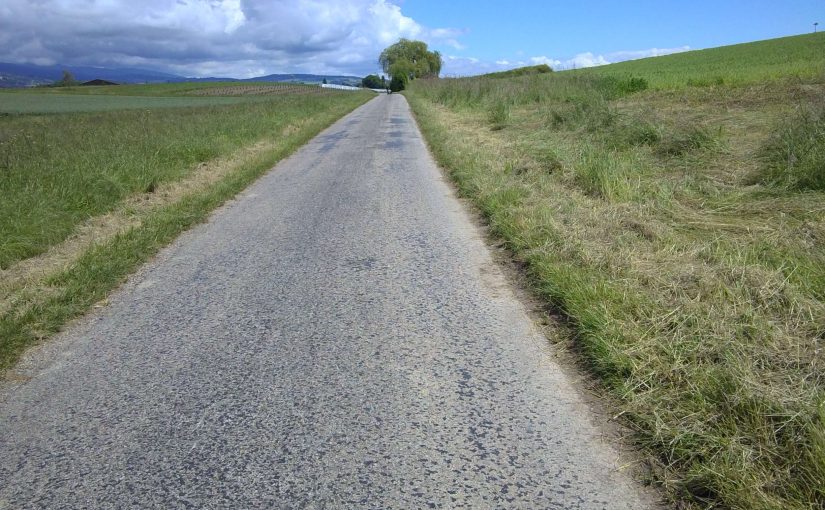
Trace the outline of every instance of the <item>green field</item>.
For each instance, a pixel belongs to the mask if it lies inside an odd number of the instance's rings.
[[[262,83],[209,82],[205,83],[179,83],[150,85],[90,86],[64,87],[44,87],[33,89],[8,89],[0,91],[0,114],[35,114],[110,111],[133,109],[153,110],[163,108],[205,107],[269,101],[273,95],[308,96],[334,94],[331,90],[309,85],[278,83]]]
[[[47,94],[39,93],[17,94],[1,93],[0,98],[0,113],[25,113],[34,114],[111,111],[133,109],[153,110],[163,108],[202,107],[237,104],[246,102],[267,101],[267,97],[188,97],[184,96],[174,97],[98,95]]]
[[[368,92],[326,92],[317,88],[290,88],[290,93],[261,97],[188,97],[180,95],[194,88],[178,84],[171,86],[132,86],[120,89],[136,96],[95,95],[78,87],[66,93],[42,93],[41,89],[0,93],[0,105],[12,98],[20,113],[0,115],[0,370],[11,365],[26,346],[58,330],[65,321],[82,312],[105,295],[139,264],[185,228],[205,218],[210,210],[237,192],[283,157],[346,113],[375,96]]]
[[[633,75],[648,80],[652,88],[669,89],[689,86],[710,87],[714,86],[754,84],[777,80],[798,82],[819,81],[825,72],[825,33],[817,33],[696,51],[619,63],[597,68],[582,69],[568,72],[592,76],[609,76],[623,79]]]
[[[825,33],[668,56],[584,70],[508,78],[486,77],[413,82],[406,94],[434,154],[459,188],[482,212],[494,234],[526,269],[536,295],[567,318],[568,347],[612,396],[616,415],[629,427],[652,468],[652,479],[673,501],[694,508],[779,509],[825,508],[825,137]]]
[[[328,89],[324,89],[316,85],[310,85],[294,83],[270,82],[178,82],[170,83],[146,85],[138,84],[126,84],[114,86],[82,86],[60,87],[39,87],[32,89],[0,89],[0,94],[32,94],[85,95],[171,97],[186,96],[221,88],[229,96],[237,95],[232,91],[239,91],[241,96],[243,89],[250,87],[266,87],[272,89],[286,90],[292,93],[317,94],[327,94],[334,91]]]

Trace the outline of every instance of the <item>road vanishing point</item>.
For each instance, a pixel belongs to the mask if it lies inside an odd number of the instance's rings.
[[[429,154],[403,95],[380,95],[337,122],[211,216],[210,221],[187,232],[113,294],[106,305],[40,347],[32,349],[16,369],[17,377],[0,386],[0,508],[475,508],[622,509],[650,508],[651,500],[620,466],[620,453],[607,438],[576,386],[554,361],[547,340],[534,325],[492,257],[482,234],[457,200]]]

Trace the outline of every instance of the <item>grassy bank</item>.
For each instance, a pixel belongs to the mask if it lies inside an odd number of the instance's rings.
[[[608,67],[597,70],[503,79],[479,78],[414,82],[406,93],[433,152],[460,189],[483,212],[493,232],[527,268],[536,292],[569,318],[576,333],[568,345],[615,396],[619,412],[651,460],[658,481],[671,498],[699,507],[805,509],[825,507],[825,242],[825,188],[822,183],[825,109],[825,80],[809,78],[805,83],[782,78],[751,85],[690,86],[658,91],[635,86],[631,77],[618,78]]]
[[[694,51],[648,59],[633,60],[599,68],[582,69],[573,72],[583,75],[622,78],[633,76],[645,78],[653,89],[676,89],[686,87],[712,87],[754,84],[777,80],[795,82],[817,81],[825,72],[825,33],[817,33]]]
[[[129,111],[0,117],[0,140],[4,144],[0,172],[0,369],[11,367],[25,347],[56,332],[66,321],[80,314],[102,298],[140,264],[184,230],[206,218],[211,211],[330,124],[373,96],[365,93],[278,96],[267,101],[224,106]],[[79,235],[81,242],[65,250]]]

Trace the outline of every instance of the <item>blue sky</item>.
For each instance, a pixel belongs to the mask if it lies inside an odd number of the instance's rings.
[[[698,49],[811,32],[815,21],[825,22],[825,0],[769,0],[618,1],[579,0],[574,2],[525,0],[510,2],[483,0],[405,0],[399,4],[405,14],[425,26],[454,28],[462,32],[455,39],[458,45],[451,45],[440,42],[433,45],[446,55],[478,59],[482,63],[523,61],[530,64],[530,57],[547,57],[552,60],[566,62],[581,54],[592,53],[595,59],[600,55],[611,61],[624,58],[618,52],[689,48]],[[466,62],[456,69],[472,71],[472,62]]]
[[[190,76],[254,77],[272,73],[299,73],[364,75],[378,71],[377,58],[382,49],[403,37],[424,40],[445,55],[444,75],[467,75],[545,62],[556,68],[579,67],[667,53],[810,32],[814,21],[825,22],[825,0],[788,0],[598,1],[376,0],[0,0],[0,62],[147,68]]]

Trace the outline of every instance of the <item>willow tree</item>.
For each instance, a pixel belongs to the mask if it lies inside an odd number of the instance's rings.
[[[402,38],[396,43],[386,48],[381,54],[378,61],[383,71],[392,77],[401,79],[405,82],[418,78],[437,77],[440,73],[443,61],[439,51],[429,51],[427,44],[421,41],[415,41]]]

